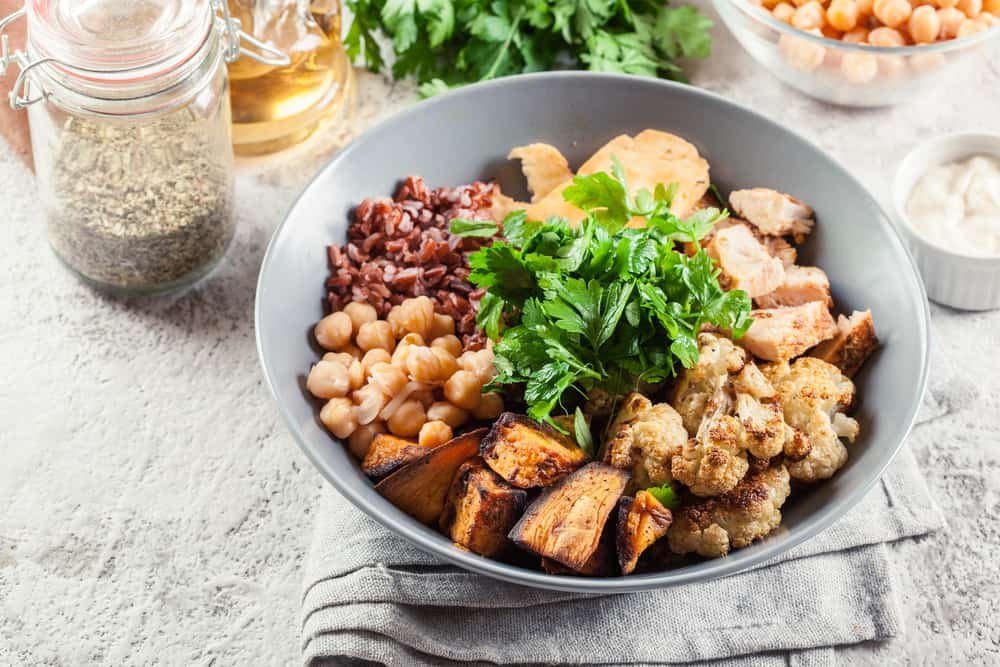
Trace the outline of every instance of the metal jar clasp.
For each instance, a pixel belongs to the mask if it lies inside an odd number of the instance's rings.
[[[51,58],[46,58],[35,61],[31,61],[23,50],[10,51],[9,37],[6,33],[8,26],[25,16],[27,10],[23,7],[0,20],[0,77],[5,76],[11,64],[16,64],[19,68],[18,76],[8,95],[9,105],[16,110],[23,109],[44,99],[44,92],[32,97],[29,90],[29,73],[35,67],[55,60]]]

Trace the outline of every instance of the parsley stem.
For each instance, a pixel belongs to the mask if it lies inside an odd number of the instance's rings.
[[[490,67],[487,73],[483,76],[482,80],[489,80],[493,78],[516,33],[524,12],[524,8],[520,7],[513,18],[510,30],[504,43]]]

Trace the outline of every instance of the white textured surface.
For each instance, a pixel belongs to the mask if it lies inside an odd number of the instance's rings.
[[[46,247],[41,222],[35,214],[33,177],[0,147],[0,401],[0,664],[278,665],[298,663],[298,609],[302,558],[310,538],[311,510],[322,482],[283,430],[258,372],[253,339],[252,302],[257,269],[269,235],[296,194],[338,141],[334,132],[278,158],[243,163],[238,184],[240,232],[222,268],[203,286],[177,298],[125,303],[95,295],[64,272]],[[934,493],[951,520],[947,530],[929,538],[892,545],[907,625],[904,637],[884,645],[852,647],[841,654],[848,663],[994,664],[1000,660],[1000,558],[1000,320],[1000,313],[968,315],[935,307],[931,421],[917,428],[910,440]],[[841,110],[814,103],[779,84],[748,59],[719,27],[714,58],[695,71],[694,81],[793,126],[840,158],[884,201],[895,165],[916,140],[950,130],[1000,130],[1000,57],[985,63],[936,97],[886,111]],[[363,125],[413,99],[410,87],[363,75],[357,125]]]

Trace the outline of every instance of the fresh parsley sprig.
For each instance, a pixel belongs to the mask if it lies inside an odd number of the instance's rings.
[[[683,79],[679,58],[704,58],[710,55],[712,22],[692,6],[672,7],[648,0],[346,0],[354,17],[344,41],[351,58],[362,57],[367,66],[377,72],[385,65],[376,36],[382,33],[391,40],[395,61],[392,68],[394,77],[416,76],[426,97],[457,85],[519,73],[582,66],[591,70]]]
[[[675,376],[679,366],[692,367],[698,360],[697,334],[706,323],[742,336],[750,324],[750,300],[743,290],[723,291],[718,282],[719,269],[698,243],[727,212],[705,208],[682,220],[670,211],[675,187],[663,185],[629,195],[622,167],[615,160],[612,172],[575,177],[562,196],[587,214],[578,227],[556,216],[544,222],[530,220],[522,210],[508,215],[502,225],[462,220],[452,221],[451,233],[484,237],[503,236],[469,256],[470,281],[486,290],[476,320],[495,344],[496,387],[522,383],[529,416],[552,423],[553,410],[569,415],[596,387],[618,396],[645,384],[657,384]],[[696,250],[691,256],[677,249],[677,243],[690,243]],[[644,227],[626,226],[634,218],[645,219]]]

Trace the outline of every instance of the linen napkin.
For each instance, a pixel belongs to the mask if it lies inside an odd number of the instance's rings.
[[[842,520],[813,539],[753,571],[719,580],[658,591],[619,595],[593,596],[538,590],[500,582],[447,565],[390,533],[328,488],[321,499],[313,543],[307,560],[301,637],[306,665],[478,665],[511,664],[657,665],[699,662],[736,667],[768,667],[772,665],[825,666],[835,664],[834,645],[886,639],[899,633],[901,615],[894,593],[885,542],[927,533],[944,525],[940,511],[933,503],[912,454],[905,448],[875,489]]]

